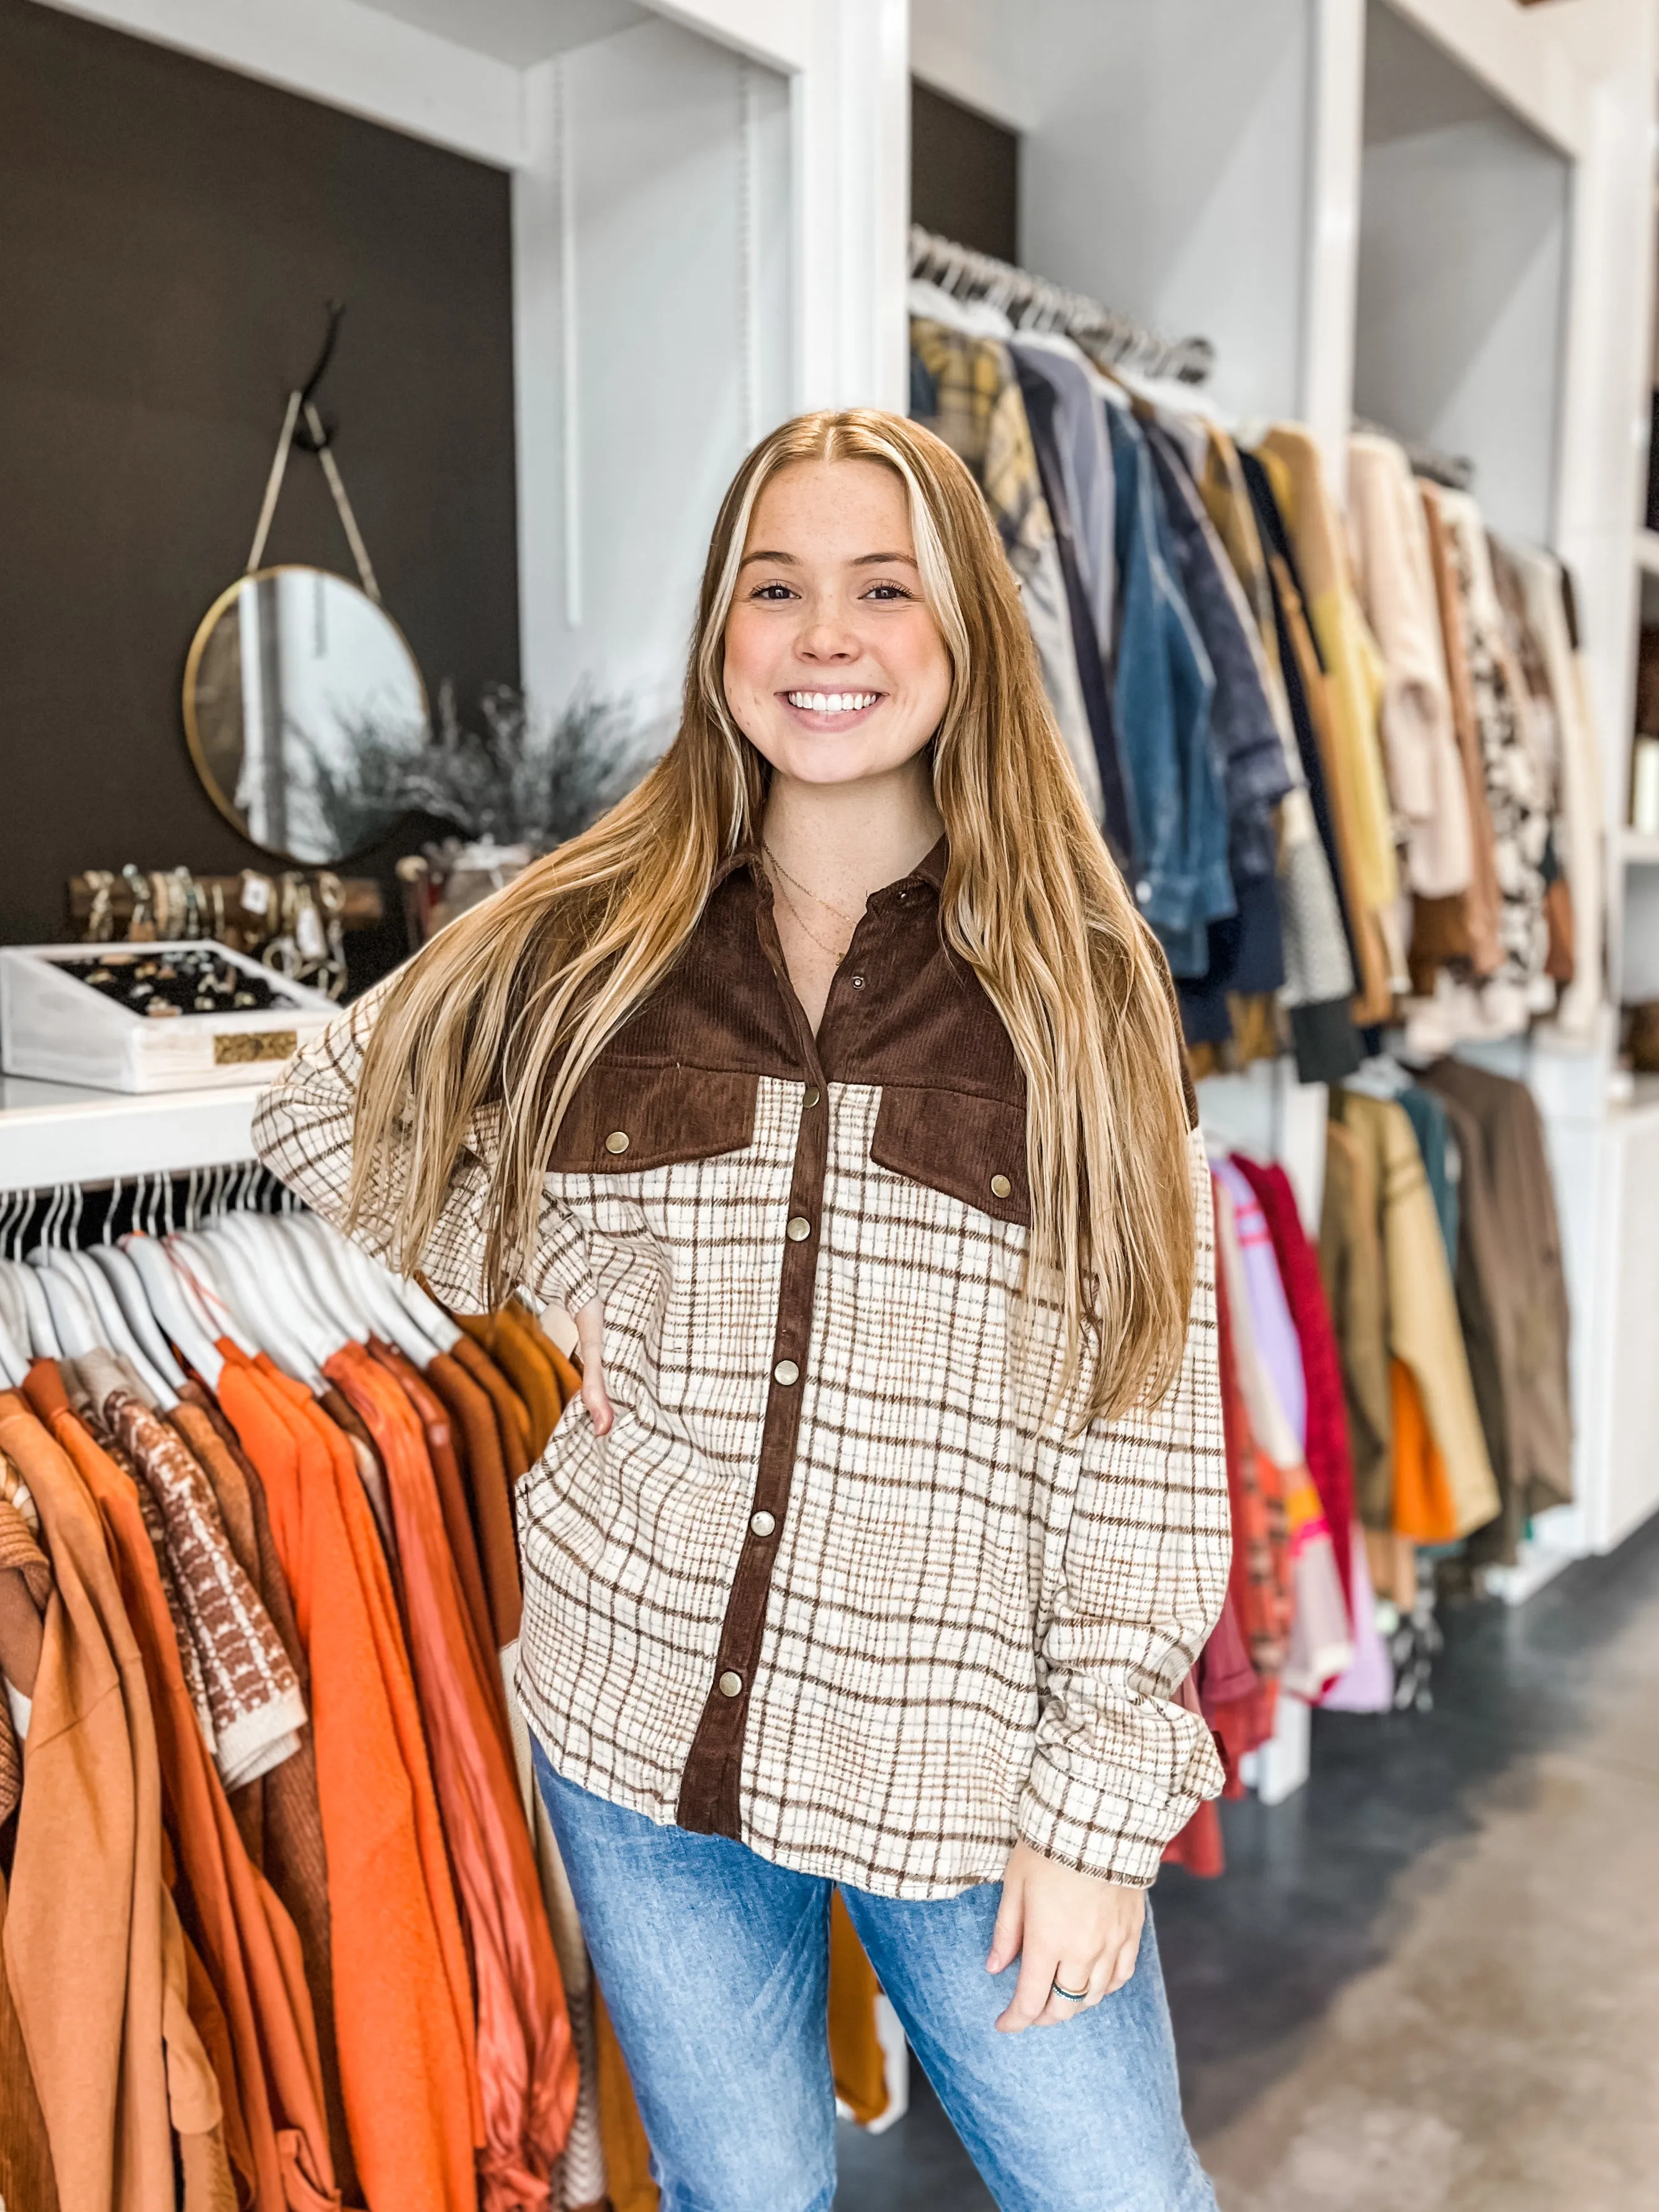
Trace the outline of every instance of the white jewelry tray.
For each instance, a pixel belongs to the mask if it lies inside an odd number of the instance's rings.
[[[300,1045],[319,1034],[340,1011],[324,994],[274,973],[247,956],[212,943],[216,957],[270,986],[288,1003],[258,1009],[178,1014],[169,1018],[149,1018],[117,1003],[63,969],[62,963],[132,952],[164,960],[172,952],[202,952],[208,942],[201,939],[152,944],[73,945],[0,948],[0,1060],[7,1073],[135,1094],[256,1084],[270,1077]]]

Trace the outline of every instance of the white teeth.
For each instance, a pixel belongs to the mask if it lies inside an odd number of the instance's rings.
[[[786,695],[791,704],[799,709],[824,714],[860,711],[874,704],[881,695],[874,693],[848,693],[793,692]]]

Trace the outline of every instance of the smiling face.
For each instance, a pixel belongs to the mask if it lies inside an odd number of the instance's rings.
[[[940,726],[951,693],[951,669],[945,645],[922,596],[903,483],[895,471],[879,462],[856,460],[793,463],[771,477],[756,502],[725,638],[724,684],[729,708],[739,727],[778,773],[811,785],[847,784],[890,774],[920,754]]]

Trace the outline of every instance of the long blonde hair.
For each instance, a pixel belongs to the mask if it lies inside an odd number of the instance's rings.
[[[499,1124],[489,1185],[485,1279],[496,1299],[527,1278],[551,1144],[571,1097],[606,1042],[666,975],[698,921],[721,860],[759,839],[768,771],[727,707],[722,678],[725,629],[756,502],[769,481],[791,464],[861,459],[890,467],[904,484],[923,590],[952,663],[951,691],[931,751],[934,794],[950,839],[941,910],[945,941],[974,969],[999,1012],[1025,1074],[1032,1218],[1021,1308],[1048,1315],[1055,1401],[1086,1377],[1082,1416],[1111,1415],[1169,1387],[1181,1364],[1195,1261],[1182,1063],[1166,967],[1090,816],[1048,703],[1015,581],[978,487],[955,453],[918,424],[873,410],[804,415],[774,431],[745,459],[723,501],[707,558],[678,735],[644,781],[599,822],[447,928],[393,980],[374,1022],[356,1097],[349,1212],[388,1228],[393,1261],[412,1273],[442,1216],[455,1167],[482,1111]]]

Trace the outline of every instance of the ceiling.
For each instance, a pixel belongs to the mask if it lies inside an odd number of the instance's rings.
[[[602,39],[648,20],[653,11],[629,0],[367,0],[374,9],[464,46],[519,67],[529,67],[563,51]]]

